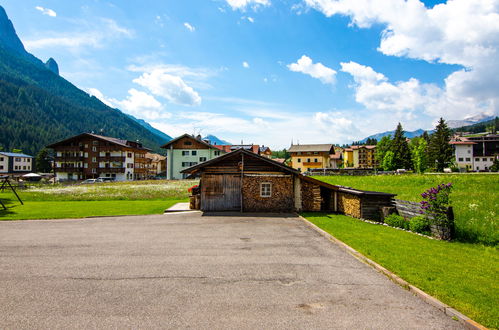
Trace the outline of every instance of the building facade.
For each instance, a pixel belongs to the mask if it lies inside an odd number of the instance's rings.
[[[291,155],[291,167],[303,173],[314,169],[318,169],[331,168],[331,155],[334,154],[334,144],[305,144],[303,145],[291,145],[288,151]]]
[[[496,157],[499,157],[499,134],[487,134],[489,135],[470,137],[457,137],[449,143],[454,147],[455,164],[463,171],[489,171]]]
[[[54,161],[54,172],[57,179],[62,181],[71,180],[82,180],[101,177],[113,178],[117,181],[121,181],[145,179],[147,175],[146,159],[145,156],[149,149],[145,148],[138,142],[131,141],[98,135],[91,133],[84,133],[50,145],[47,147],[54,149],[55,154]]]
[[[159,154],[151,153],[146,153],[145,157],[147,161],[146,165],[147,171],[147,176],[148,178],[152,178],[166,174],[166,157]]]
[[[33,169],[33,156],[28,155],[20,153],[0,152],[0,174],[5,175],[15,175],[19,174],[20,175],[30,173]]]
[[[354,145],[343,150],[343,160],[345,168],[356,168],[367,169],[374,168],[378,167],[375,157],[375,153],[376,145]]]
[[[184,179],[189,175],[185,173],[181,173],[181,171],[187,168],[212,159],[226,153],[226,152],[212,145],[206,141],[202,140],[200,136],[196,137],[188,134],[185,134],[172,140],[160,148],[166,149],[166,176],[168,180]]]

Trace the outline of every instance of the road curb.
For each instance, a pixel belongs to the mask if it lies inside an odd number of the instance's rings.
[[[409,283],[382,266],[368,258],[359,252],[309,221],[300,215],[299,218],[306,223],[306,225],[321,235],[342,248],[359,260],[367,264],[386,276],[399,285],[412,293],[427,303],[435,307],[450,317],[456,319],[468,329],[473,330],[489,330],[486,327],[476,322],[470,318],[425,292]]]

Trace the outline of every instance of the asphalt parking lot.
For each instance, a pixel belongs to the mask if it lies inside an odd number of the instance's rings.
[[[0,329],[29,328],[131,328],[280,329],[461,329],[460,324],[395,284],[312,230],[299,218],[292,216],[203,216],[199,213],[176,214],[89,219],[0,222]]]

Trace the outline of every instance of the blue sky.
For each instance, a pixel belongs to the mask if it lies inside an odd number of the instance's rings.
[[[400,120],[406,130],[431,127],[437,118],[458,119],[479,113],[495,114],[499,105],[499,6],[498,1],[480,0],[429,1],[375,0],[279,0],[89,1],[20,1],[0,0],[28,51],[45,61],[51,56],[57,60],[63,77],[109,104],[146,121],[173,137],[186,133],[212,134],[235,143],[256,143],[278,148],[288,147],[291,141],[303,143],[349,143],[375,133],[393,129]]]

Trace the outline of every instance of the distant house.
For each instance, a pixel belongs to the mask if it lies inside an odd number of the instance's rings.
[[[307,211],[334,211],[358,217],[373,219],[379,219],[379,207],[392,205],[393,194],[360,191],[332,185],[303,175],[297,170],[244,149],[240,149],[211,160],[183,170],[184,175],[200,175],[200,193],[191,198],[199,198],[199,203],[192,203],[200,206],[201,211],[280,212]]]
[[[301,172],[304,172],[315,169],[327,168],[331,168],[331,160],[330,156],[335,153],[333,144],[303,144],[298,145],[291,145],[288,151],[291,155],[291,166]]]
[[[195,137],[185,133],[184,135],[177,137],[161,147],[162,148],[166,149],[166,175],[167,179],[183,179],[189,176],[181,171],[187,168],[204,162],[205,162],[226,153],[226,151],[210,144],[209,141],[204,140],[199,136]]]
[[[33,161],[34,157],[32,156],[21,153],[0,152],[0,174],[5,175],[9,175],[16,176],[25,174],[31,172],[33,168]]]
[[[151,153],[146,153],[145,157],[147,162],[146,161],[147,177],[149,178],[153,178],[159,175],[160,175],[166,171],[166,157],[159,154]]]
[[[460,137],[455,137],[450,143],[454,148],[454,152],[455,162],[460,169],[473,171],[488,171],[492,165],[496,157],[499,157],[499,134],[489,134],[484,136]]]
[[[259,149],[259,154],[262,156],[269,158],[271,158],[272,154],[272,153],[271,149],[267,146],[263,146],[263,144]]]
[[[335,150],[334,154],[331,154],[330,157],[330,167],[333,169],[337,169],[342,168],[343,164],[343,148],[334,146],[334,150]]]
[[[82,180],[92,178],[104,177],[113,178],[118,181],[145,179],[147,176],[146,161],[145,154],[151,150],[144,147],[139,142],[98,135],[91,133],[84,133],[46,146],[55,150],[54,171],[57,179],[62,181],[69,180]]]

